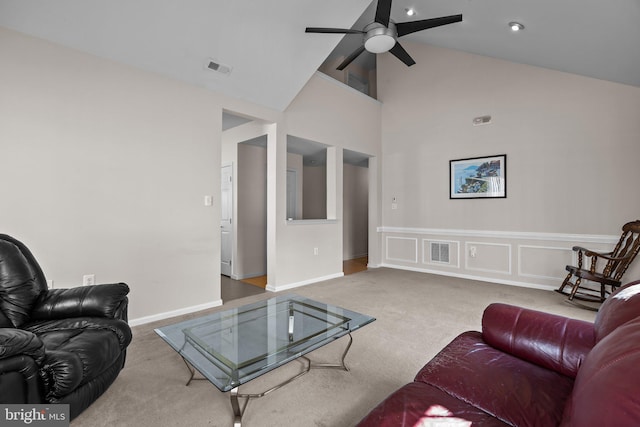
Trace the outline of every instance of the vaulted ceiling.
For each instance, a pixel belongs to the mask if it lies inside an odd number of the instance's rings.
[[[376,1],[364,0],[187,0],[183,1],[167,0],[0,0],[0,25],[95,55],[153,72],[279,110],[284,110],[312,75],[340,42],[343,35],[305,34],[305,26],[355,28],[373,20]],[[462,13],[462,22],[407,35],[402,39],[439,46],[636,86],[640,86],[640,0],[432,0],[394,0],[391,15],[396,23]],[[206,68],[210,60],[230,68],[229,74],[217,73]],[[509,21],[519,21],[526,30],[513,34],[508,27]],[[343,43],[345,52],[362,36],[347,35]],[[417,14],[409,18],[404,11],[413,7]]]

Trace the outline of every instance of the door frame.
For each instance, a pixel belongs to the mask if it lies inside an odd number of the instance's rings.
[[[234,253],[235,242],[233,217],[234,211],[234,187],[233,183],[234,171],[233,162],[230,163],[222,164],[220,168],[221,172],[221,186],[220,184],[221,199],[220,203],[221,207],[220,228],[220,242],[221,246],[220,251],[220,262],[221,274],[226,276],[233,277]],[[222,172],[225,168],[229,168],[229,180],[227,184],[228,189],[229,199],[226,204],[228,207],[228,224],[222,224],[226,221],[224,213],[222,211],[225,205],[224,200],[225,188],[225,184],[222,178],[223,176]],[[223,255],[225,251],[224,245],[226,241],[228,246],[227,248],[229,255],[228,266],[225,261]],[[224,240],[223,236],[225,229],[230,238]]]

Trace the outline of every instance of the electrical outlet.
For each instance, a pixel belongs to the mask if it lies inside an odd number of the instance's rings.
[[[318,255],[319,251],[317,247],[314,247],[314,255]]]
[[[93,274],[83,275],[82,285],[85,286],[91,286],[95,285],[95,275]]]
[[[469,249],[469,255],[471,258],[475,258],[477,254],[477,250],[475,246],[470,246]]]

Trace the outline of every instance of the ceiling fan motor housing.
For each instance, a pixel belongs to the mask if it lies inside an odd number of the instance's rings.
[[[366,50],[372,53],[381,53],[386,52],[393,48],[396,42],[397,36],[396,24],[389,20],[389,26],[385,27],[382,23],[374,22],[367,25],[364,29],[365,33],[364,40],[364,45]]]

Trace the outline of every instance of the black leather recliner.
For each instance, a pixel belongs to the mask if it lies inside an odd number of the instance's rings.
[[[92,403],[110,386],[124,366],[126,350],[132,338],[131,330],[127,322],[128,293],[130,288],[124,283],[107,284],[66,289],[48,289],[44,274],[28,248],[10,236],[0,234],[0,403],[69,404],[72,420]]]

